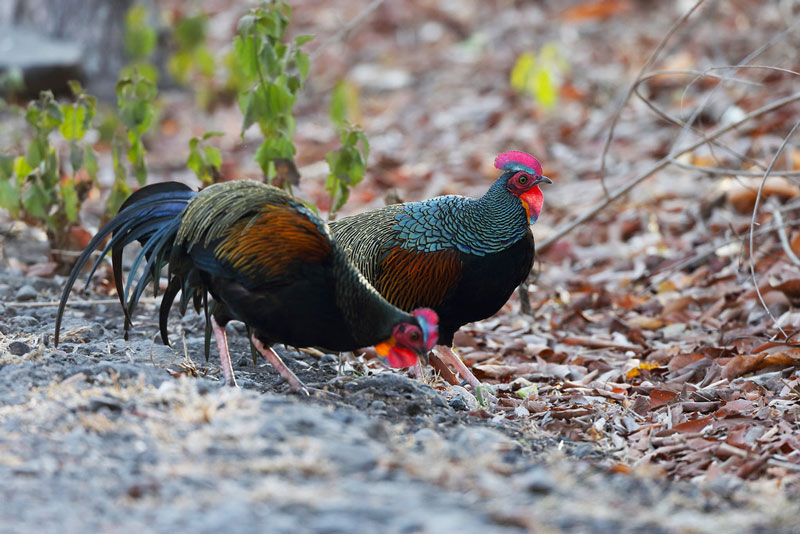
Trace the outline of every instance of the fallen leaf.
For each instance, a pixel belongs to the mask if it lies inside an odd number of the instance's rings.
[[[676,371],[685,367],[688,365],[705,358],[705,356],[701,354],[697,353],[690,353],[688,354],[680,354],[672,358],[668,364],[668,369],[671,371]]]
[[[798,356],[783,352],[772,354],[762,353],[756,354],[747,354],[735,356],[724,367],[722,371],[722,377],[730,380],[748,373],[754,371],[774,366],[779,367],[786,367],[796,365],[799,363]]]
[[[596,0],[578,4],[567,9],[562,12],[560,18],[565,21],[573,22],[577,22],[595,19],[606,19],[629,10],[632,6],[628,0]]]
[[[631,379],[636,377],[640,375],[641,370],[648,370],[660,368],[660,364],[653,362],[644,362],[635,368],[626,373],[626,379]]]
[[[654,389],[650,394],[649,398],[651,403],[649,405],[651,410],[667,404],[678,396],[678,393],[672,391],[661,389]]]

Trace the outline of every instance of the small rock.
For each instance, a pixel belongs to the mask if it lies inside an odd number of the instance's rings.
[[[101,397],[96,397],[89,400],[88,410],[92,412],[96,412],[103,408],[113,411],[122,411],[123,405],[119,399],[106,395]]]
[[[10,318],[9,322],[12,328],[24,330],[25,329],[37,326],[39,325],[39,320],[34,317],[25,315],[21,315]]]
[[[10,343],[8,347],[9,352],[14,355],[18,356],[22,356],[30,352],[32,349],[30,346],[23,342],[17,341],[13,341],[15,342]]]
[[[25,284],[17,291],[15,297],[17,301],[28,301],[35,300],[38,295],[38,293],[34,287],[29,284]]]
[[[524,489],[529,492],[537,494],[547,494],[553,491],[555,487],[555,482],[549,472],[539,467],[535,467],[514,477],[516,482]]]
[[[449,401],[450,406],[455,409],[461,411],[471,411],[478,410],[480,407],[478,402],[474,395],[473,395],[462,386],[453,385],[450,389],[452,396]]]

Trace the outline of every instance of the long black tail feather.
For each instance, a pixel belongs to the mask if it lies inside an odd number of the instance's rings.
[[[197,193],[184,184],[169,182],[142,187],[124,202],[118,214],[99,230],[79,257],[68,278],[63,291],[57,312],[54,341],[56,347],[59,341],[60,329],[67,300],[80,272],[89,260],[94,251],[100,248],[105,239],[112,236],[93,265],[86,282],[85,288],[108,252],[112,250],[112,261],[115,283],[125,317],[126,333],[130,323],[130,318],[145,287],[152,280],[157,287],[161,267],[168,261],[175,235],[180,224],[182,213],[188,203]],[[123,287],[122,276],[122,250],[133,241],[139,241],[143,246],[133,265],[127,282]],[[146,259],[144,271],[131,295],[132,280],[136,269]]]

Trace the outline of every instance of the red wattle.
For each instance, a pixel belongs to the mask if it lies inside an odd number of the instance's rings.
[[[391,367],[410,367],[416,364],[417,360],[417,357],[415,353],[406,349],[398,347],[393,347],[390,351],[386,358]]]
[[[529,218],[533,223],[539,216],[543,206],[543,195],[538,185],[532,188],[520,196],[520,199],[528,205]]]

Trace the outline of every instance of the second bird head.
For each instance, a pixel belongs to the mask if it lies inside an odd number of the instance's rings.
[[[413,322],[402,322],[395,325],[392,331],[392,336],[387,340],[375,346],[376,351],[380,356],[385,357],[390,367],[409,367],[415,365],[418,359],[427,360],[427,354],[436,344],[438,340],[438,316],[433,310],[426,308],[420,308],[411,312],[415,319]]]

